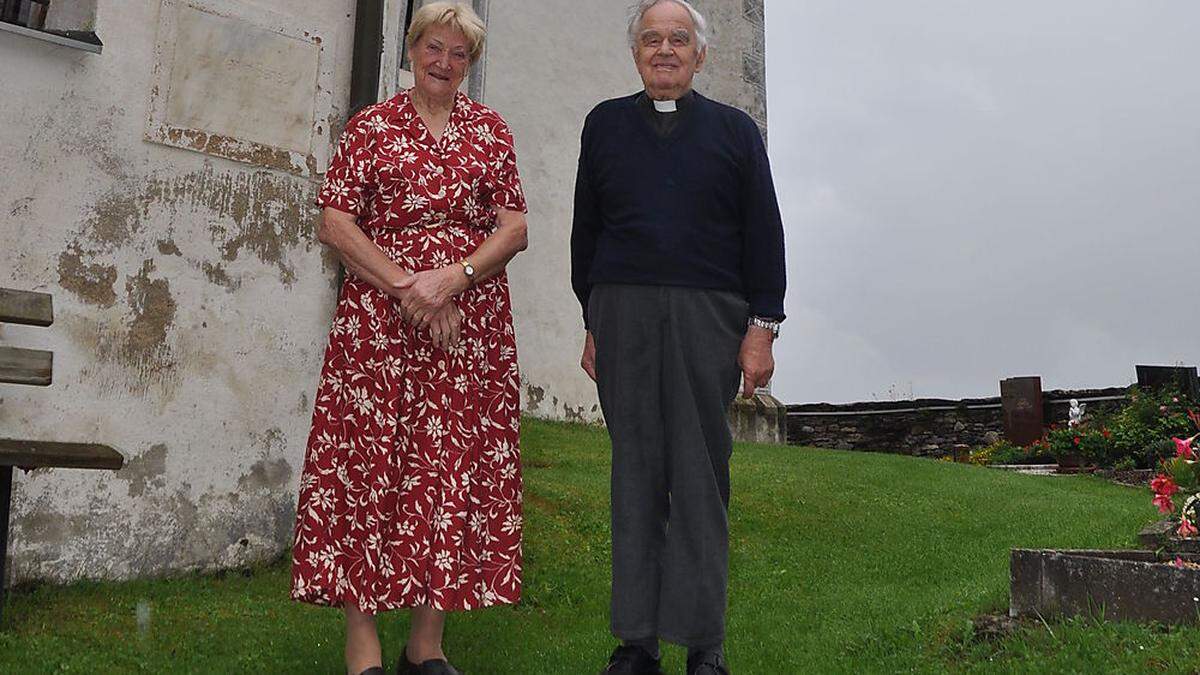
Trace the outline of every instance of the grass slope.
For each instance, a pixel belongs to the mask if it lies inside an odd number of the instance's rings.
[[[1027,628],[1000,643],[971,640],[970,617],[1007,608],[1008,550],[1012,547],[1123,547],[1151,514],[1146,493],[1087,478],[1042,478],[897,456],[740,444],[734,454],[731,583],[728,656],[738,674],[920,671],[1053,672],[1175,672],[1200,670],[1200,641],[1194,629],[1164,629],[1081,620]],[[24,589],[11,596],[0,630],[0,672],[204,672],[341,673],[340,613],[287,601],[288,567],[279,564],[244,574]],[[525,425],[523,450],[526,481],[526,593],[523,605],[451,617],[446,648],[461,669],[472,674],[595,673],[613,644],[607,634],[608,572],[608,445],[603,430],[529,420]],[[380,619],[386,658],[395,661],[406,630],[406,616],[398,612]],[[683,651],[668,648],[663,666],[669,673],[683,673]],[[140,601],[151,607],[148,629],[139,631],[135,610]]]

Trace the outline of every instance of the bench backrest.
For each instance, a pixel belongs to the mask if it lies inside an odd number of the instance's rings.
[[[47,351],[0,346],[0,383],[46,386],[52,383],[53,353]],[[53,323],[52,295],[0,288],[0,323],[7,323],[46,327]]]

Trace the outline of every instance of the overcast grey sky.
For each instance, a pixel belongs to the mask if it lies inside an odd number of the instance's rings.
[[[1134,363],[1187,363],[1200,361],[1200,264],[1200,3],[1183,0],[1009,0],[998,2],[859,0],[766,0],[770,153],[788,234],[789,318],[777,350],[776,395],[786,402],[873,400],[903,397],[996,395],[1002,377],[1039,374],[1046,388],[1123,385],[1134,380]]]

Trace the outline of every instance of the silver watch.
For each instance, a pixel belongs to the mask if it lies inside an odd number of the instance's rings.
[[[773,339],[779,337],[781,322],[771,319],[754,316],[748,318],[748,326],[755,326],[770,331]]]

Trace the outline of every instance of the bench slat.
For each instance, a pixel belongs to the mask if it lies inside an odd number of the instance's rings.
[[[33,350],[10,347],[0,347],[0,383],[7,383],[46,386],[52,384],[53,353],[48,351]]]
[[[124,456],[116,450],[106,445],[89,443],[65,443],[9,439],[0,439],[0,466],[16,466],[26,468],[38,468],[47,467],[120,470],[124,465]]]
[[[52,295],[48,294],[0,288],[0,323],[10,323],[46,327],[53,323]]]

